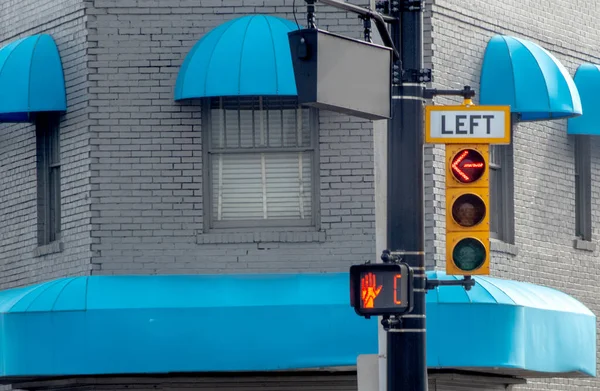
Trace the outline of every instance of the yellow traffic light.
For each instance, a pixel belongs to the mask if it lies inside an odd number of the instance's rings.
[[[489,275],[489,248],[489,144],[447,144],[446,149],[446,265],[446,273],[450,275]]]

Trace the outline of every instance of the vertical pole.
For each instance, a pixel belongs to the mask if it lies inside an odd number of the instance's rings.
[[[375,221],[376,243],[375,262],[382,262],[380,255],[387,247],[388,236],[387,233],[387,174],[387,138],[388,120],[373,121],[374,159],[375,206]],[[378,387],[377,391],[387,391],[387,361],[386,357],[387,337],[387,333],[384,329],[381,323],[381,317],[378,317],[378,355],[377,359],[378,363]],[[376,31],[373,35],[373,40],[375,44],[383,45],[382,39]],[[376,0],[369,0],[369,7],[372,11],[376,9]]]
[[[393,100],[392,118],[389,122],[388,133],[388,249],[399,254],[414,270],[414,308],[412,313],[402,316],[401,325],[389,331],[387,341],[387,377],[388,391],[427,391],[425,289],[424,230],[423,173],[423,98],[424,83],[413,80],[397,81],[392,90]],[[400,24],[396,23],[392,24],[392,40],[401,53],[401,69],[418,71],[423,68],[422,49],[422,1],[408,0],[390,0],[390,10],[392,15],[400,18]]]

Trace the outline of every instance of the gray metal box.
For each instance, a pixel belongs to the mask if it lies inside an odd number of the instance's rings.
[[[390,48],[342,36],[318,29],[304,29],[288,33],[299,102],[305,105],[343,113],[372,120],[386,119],[390,118],[391,87],[391,69],[393,53]]]

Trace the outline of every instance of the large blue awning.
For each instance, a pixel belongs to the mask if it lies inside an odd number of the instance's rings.
[[[512,113],[519,113],[522,121],[546,120],[572,117],[582,114],[581,102],[575,83],[564,66],[552,54],[536,44],[525,39],[498,35],[490,39],[485,52],[480,79],[480,105],[510,105]]]
[[[18,122],[31,121],[31,113],[42,112],[66,112],[66,100],[65,85],[62,65],[57,46],[52,37],[46,34],[28,36],[12,42],[0,49],[0,122]]]
[[[196,43],[185,59],[180,69],[176,83],[175,92],[175,100],[209,97],[273,95],[280,96],[296,96],[297,93],[287,33],[298,28],[297,24],[278,17],[262,15],[251,15],[231,20],[212,30]]]
[[[56,376],[185,372],[292,370],[356,365],[357,355],[377,353],[377,319],[366,320],[356,315],[349,305],[349,278],[347,273],[328,274],[268,275],[126,276],[101,276],[64,278],[32,286],[0,292],[0,381],[7,383],[16,379]],[[477,285],[467,293],[460,287],[441,287],[427,294],[428,364],[429,368],[456,368],[523,376],[588,376],[596,373],[596,318],[583,304],[559,291],[530,284],[475,276]],[[439,274],[439,278],[454,278]]]
[[[600,135],[600,66],[591,64],[581,64],[577,70],[574,77],[574,82],[578,89],[580,96],[583,109],[583,115],[573,118],[568,119],[568,134],[591,135]]]

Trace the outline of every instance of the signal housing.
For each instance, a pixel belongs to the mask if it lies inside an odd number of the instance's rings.
[[[451,275],[489,275],[489,245],[489,146],[485,144],[447,144],[446,149],[446,274]]]

